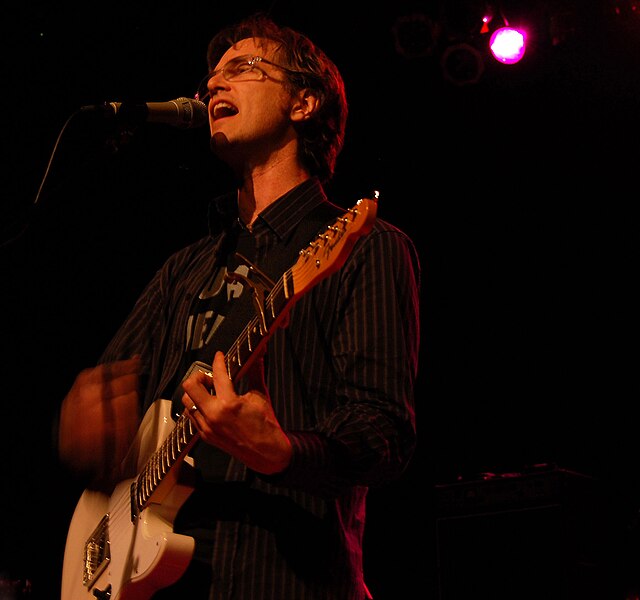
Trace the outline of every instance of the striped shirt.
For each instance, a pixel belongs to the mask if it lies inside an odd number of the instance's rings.
[[[201,441],[194,451],[197,466],[202,464],[200,480],[177,516],[173,529],[192,535],[197,539],[196,560],[211,562],[211,600],[365,600],[362,551],[367,488],[382,485],[400,477],[415,449],[414,385],[418,370],[420,265],[413,243],[402,231],[378,217],[371,232],[359,238],[341,268],[315,285],[292,307],[287,325],[276,330],[269,341],[265,358],[265,375],[275,414],[293,446],[293,459],[285,472],[270,477],[253,472],[229,456],[223,478],[208,477],[207,456],[218,452]],[[101,362],[142,355],[145,410],[158,398],[168,397],[183,373],[186,323],[198,294],[234,246],[225,242],[237,216],[233,202],[222,216],[212,208],[210,215],[210,235],[173,254],[153,277],[101,358]],[[254,263],[275,281],[296,260],[296,253],[345,210],[331,204],[318,180],[312,177],[273,203],[259,215],[252,229],[255,244]]]

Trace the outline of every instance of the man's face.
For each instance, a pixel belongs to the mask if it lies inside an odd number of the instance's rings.
[[[286,73],[276,66],[264,62],[256,61],[253,66],[247,61],[256,56],[276,62],[273,51],[273,44],[267,40],[247,38],[227,50],[213,70],[215,74],[208,80],[209,100],[209,118],[211,134],[211,149],[221,158],[233,166],[244,166],[248,160],[253,163],[266,160],[285,145],[295,139],[296,135],[290,116],[294,100],[286,89]]]

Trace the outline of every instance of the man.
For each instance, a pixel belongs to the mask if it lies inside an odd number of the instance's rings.
[[[328,201],[322,185],[331,179],[343,141],[348,107],[341,75],[329,58],[304,35],[277,25],[265,15],[255,15],[217,34],[208,45],[209,72],[197,95],[208,104],[212,151],[232,171],[238,189],[211,203],[209,236],[172,255],[151,281],[94,368],[81,371],[61,406],[58,451],[65,466],[88,477],[88,489],[115,497],[113,485],[135,476],[126,453],[138,446],[139,419],[160,399],[172,399],[175,417],[195,441],[186,462],[194,464],[186,496],[159,513],[173,531],[195,541],[193,556],[187,543],[188,566],[171,574],[172,558],[152,575],[138,573],[148,551],[132,550],[131,585],[143,599],[310,599],[361,600],[369,596],[364,579],[362,550],[367,489],[396,479],[407,466],[415,447],[414,381],[417,375],[419,336],[419,263],[412,242],[399,230],[379,218],[354,244],[340,269],[319,281],[302,296],[265,343],[256,348],[246,371],[236,380],[229,369],[236,357],[236,343],[252,318],[264,325],[261,303],[308,244],[346,212]],[[117,567],[118,526],[131,524],[130,499],[144,503],[176,449],[172,446],[133,487],[125,486],[124,503],[109,504],[109,543],[91,528],[89,573],[99,594],[114,594]],[[107,545],[111,554],[109,569],[100,571]],[[67,567],[70,541],[77,536],[70,533],[64,558]],[[198,362],[209,367],[190,370]]]

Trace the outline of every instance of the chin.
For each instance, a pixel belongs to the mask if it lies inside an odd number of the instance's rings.
[[[211,135],[210,142],[210,147],[212,151],[216,152],[224,149],[229,147],[229,141],[225,134],[219,132]]]

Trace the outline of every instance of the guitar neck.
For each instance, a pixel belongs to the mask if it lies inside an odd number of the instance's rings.
[[[293,280],[289,269],[284,274],[276,283],[263,301],[258,297],[256,289],[254,298],[257,314],[250,320],[226,354],[225,361],[229,378],[235,382],[242,377],[252,362],[252,357],[256,356],[257,351],[263,348],[273,333],[281,324],[293,304],[294,298]]]
[[[175,473],[175,468],[178,462],[182,461],[198,439],[198,432],[192,422],[185,414],[181,414],[177,420],[175,426],[157,450],[153,453],[131,485],[131,497],[132,518],[148,506],[154,494],[165,480],[168,473]]]

